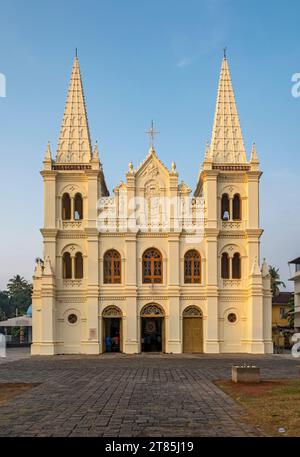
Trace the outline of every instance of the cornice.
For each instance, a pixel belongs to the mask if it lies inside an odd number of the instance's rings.
[[[41,228],[40,231],[44,238],[45,237],[56,237],[58,232],[58,229],[54,228]]]

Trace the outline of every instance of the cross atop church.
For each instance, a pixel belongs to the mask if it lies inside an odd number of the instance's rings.
[[[154,143],[155,135],[161,132],[155,130],[154,127],[154,123],[152,119],[151,124],[151,128],[146,132],[149,136],[150,145],[154,150]]]

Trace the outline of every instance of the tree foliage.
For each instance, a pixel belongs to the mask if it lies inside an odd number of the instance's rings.
[[[286,286],[284,282],[280,280],[279,268],[269,265],[269,272],[271,279],[271,288],[273,296],[274,297],[278,295],[280,291],[280,287],[286,288]]]
[[[294,314],[295,310],[294,295],[289,301],[288,306],[289,304],[289,307],[287,315],[288,320],[289,324],[290,327],[294,328]]]
[[[18,314],[21,315],[25,314],[27,310],[31,303],[32,288],[32,284],[19,275],[15,275],[14,277],[9,280],[6,290],[0,291],[0,320],[7,319],[16,316],[16,310],[18,310]]]

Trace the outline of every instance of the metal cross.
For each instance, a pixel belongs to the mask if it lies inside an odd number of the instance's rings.
[[[156,134],[160,133],[160,132],[155,130],[154,127],[154,123],[152,119],[151,126],[150,130],[146,132],[149,136],[149,139],[150,145],[153,149],[154,147],[154,139]]]

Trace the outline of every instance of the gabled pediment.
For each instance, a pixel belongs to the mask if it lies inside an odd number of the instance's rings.
[[[160,175],[161,176],[169,177],[169,170],[157,156],[155,150],[151,147],[145,160],[143,161],[135,172],[136,178],[141,177],[146,177],[149,179],[154,179]]]

